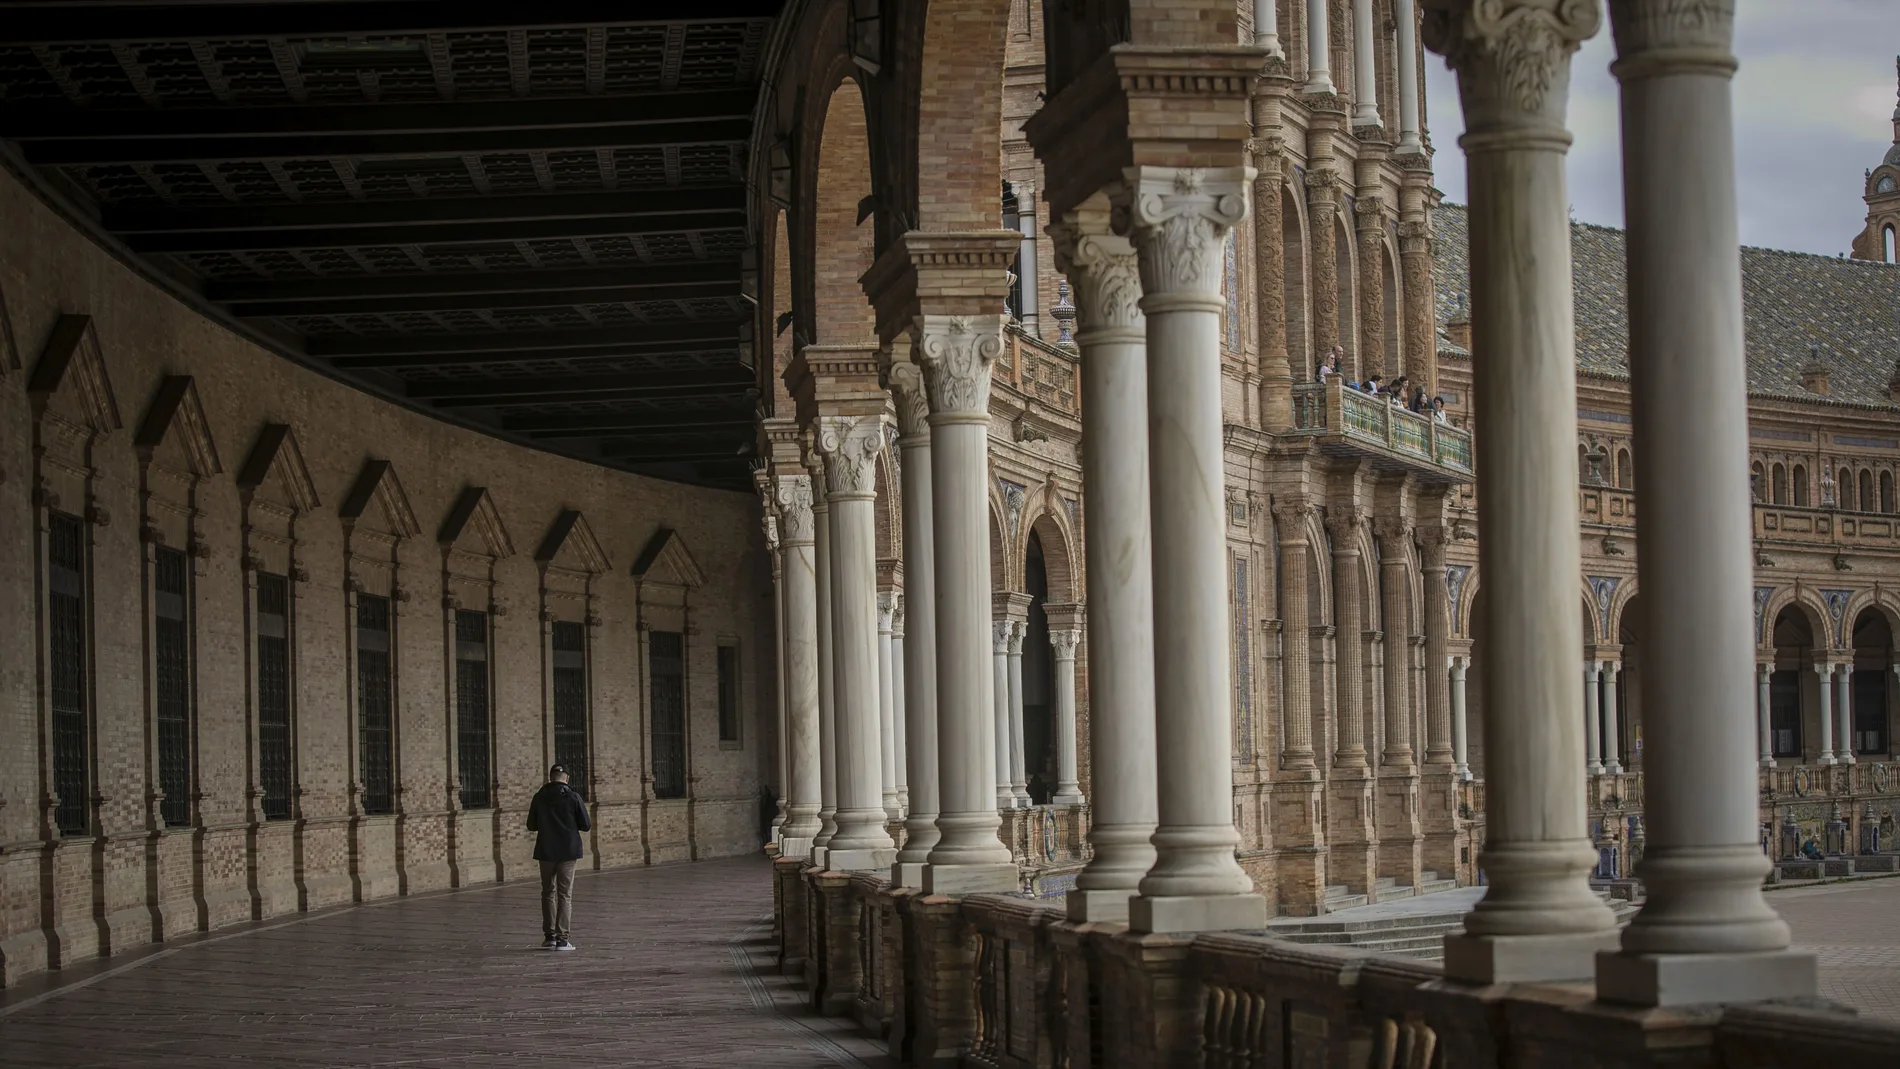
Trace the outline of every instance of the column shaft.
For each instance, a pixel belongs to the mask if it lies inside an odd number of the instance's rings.
[[[915,349],[923,366],[930,404],[935,576],[937,714],[942,793],[938,843],[932,848],[922,880],[925,891],[944,893],[1014,889],[1019,881],[1008,849],[998,838],[994,769],[994,698],[987,672],[990,568],[988,529],[988,399],[991,367],[1002,346],[1002,316],[917,316]]]
[[[1620,661],[1604,661],[1602,665],[1602,683],[1601,708],[1602,732],[1601,749],[1605,774],[1621,775],[1625,770],[1620,758],[1621,744],[1620,712],[1617,697],[1617,677],[1620,670]]]
[[[1277,107],[1267,95],[1259,94],[1254,101],[1256,130],[1262,130],[1272,119],[1275,131],[1256,138],[1260,150],[1253,155],[1257,173],[1253,192],[1256,208],[1253,220],[1255,263],[1257,349],[1259,357],[1261,423],[1267,430],[1278,431],[1292,428],[1293,419],[1290,386],[1309,377],[1303,353],[1296,358],[1289,352],[1285,298],[1285,232],[1283,182],[1284,140],[1277,132]]]
[[[1051,228],[1058,263],[1076,284],[1083,434],[1089,445],[1082,451],[1085,556],[1091,698],[1090,743],[1094,794],[1089,840],[1093,853],[1067,900],[1069,918],[1078,922],[1125,922],[1130,897],[1156,857],[1150,840],[1157,821],[1152,577],[1145,322],[1138,303],[1141,291],[1134,250],[1126,238],[1109,233],[1107,204],[1100,196]]]
[[[1270,57],[1284,58],[1284,51],[1280,43],[1277,31],[1277,0],[1254,0],[1254,42],[1257,47],[1264,49]]]
[[[1820,752],[1818,763],[1825,766],[1836,764],[1833,733],[1834,723],[1832,693],[1832,665],[1824,660],[1818,660],[1813,666],[1817,679],[1817,690],[1819,702]]]
[[[895,592],[878,592],[876,601],[879,743],[881,794],[888,821],[895,822],[901,819],[897,790],[897,765],[892,628],[896,604]]]
[[[807,475],[778,478],[775,496],[780,522],[784,618],[783,649],[787,732],[784,744],[788,758],[786,823],[781,827],[780,847],[783,857],[807,856],[820,829],[819,814],[823,804],[821,782],[818,605],[811,484]]]
[[[1761,768],[1775,768],[1774,749],[1772,733],[1772,711],[1771,686],[1774,663],[1764,663],[1757,666],[1758,682],[1757,702],[1759,741],[1759,764]]]
[[[1410,691],[1409,565],[1404,543],[1409,540],[1409,528],[1395,526],[1381,532],[1381,570],[1382,620],[1385,637],[1385,744],[1381,763],[1390,771],[1411,772],[1416,762],[1412,739],[1412,703]]]
[[[1837,680],[1836,713],[1839,724],[1836,749],[1837,763],[1850,765],[1857,763],[1854,753],[1853,724],[1854,717],[1851,679],[1854,668],[1852,662],[1844,662],[1837,666]]]
[[[1600,727],[1601,723],[1599,708],[1601,661],[1587,660],[1584,664],[1584,697],[1585,715],[1586,765],[1589,775],[1600,775],[1604,770],[1599,748]]]
[[[1057,754],[1057,783],[1052,802],[1058,805],[1080,805],[1084,800],[1079,786],[1076,742],[1075,667],[1076,649],[1082,633],[1074,631],[1051,631],[1051,640],[1054,656],[1054,676]]]
[[[1425,763],[1429,766],[1447,766],[1454,762],[1450,717],[1449,674],[1441,668],[1448,664],[1448,645],[1451,609],[1446,578],[1445,539],[1448,534],[1441,523],[1421,530],[1421,547],[1425,645],[1424,649],[1426,725]],[[1442,516],[1442,504],[1437,508]]]
[[[814,848],[827,848],[836,831],[837,798],[834,636],[832,626],[832,606],[830,513],[824,489],[823,465],[813,457],[811,483],[813,492],[816,623],[819,708],[821,793],[820,830],[814,840]],[[823,855],[815,855],[815,860],[823,864]]]
[[[1009,779],[1015,808],[1026,809],[1031,808],[1031,798],[1027,789],[1026,766],[1025,721],[1023,698],[1022,648],[1027,632],[1027,621],[1016,620],[1012,622],[1008,646],[1007,669],[1009,708]]]
[[[894,742],[898,800],[900,815],[907,816],[909,809],[906,706],[905,693],[903,609],[900,597],[900,607],[896,616],[892,636],[892,669]]]
[[[1303,91],[1310,94],[1335,92],[1330,72],[1331,57],[1328,18],[1328,0],[1306,0],[1307,18],[1307,81]]]
[[[1449,695],[1452,717],[1452,736],[1454,755],[1454,771],[1461,780],[1468,781],[1473,778],[1468,759],[1467,709],[1466,704],[1466,675],[1469,659],[1465,657],[1454,657],[1448,671],[1449,681]]]
[[[1156,736],[1159,796],[1156,859],[1130,908],[1130,928],[1145,932],[1254,927],[1265,923],[1267,908],[1233,855],[1239,838],[1233,824],[1232,718],[1220,352],[1222,238],[1245,215],[1252,168],[1190,169],[1130,167],[1116,205],[1137,250],[1148,336],[1149,472],[1154,563],[1156,720],[1168,728]]]
[[[905,568],[905,637],[902,662],[907,777],[910,790],[905,843],[894,864],[892,882],[903,887],[922,887],[923,867],[939,838],[937,822],[941,804],[936,665],[935,561],[932,480],[932,443],[922,371],[915,362],[907,361],[891,365],[889,376],[899,423],[902,494],[902,551]]]
[[[995,713],[993,750],[995,765],[996,805],[999,810],[1017,809],[1011,774],[1012,734],[1010,726],[1009,641],[1015,625],[1006,618],[992,621],[992,681]]]
[[[1374,21],[1372,0],[1354,0],[1353,9],[1354,72],[1354,105],[1353,126],[1381,125],[1377,94],[1377,75],[1375,57],[1375,47],[1380,35]]]
[[[1637,517],[1642,621],[1646,848],[1636,871],[1650,892],[1646,904],[1622,935],[1622,953],[1600,959],[1600,997],[1649,1005],[1807,995],[1816,992],[1815,958],[1788,954],[1790,930],[1763,898],[1762,882],[1770,867],[1758,844],[1758,747],[1739,711],[1748,705],[1748,674],[1754,664],[1752,507],[1748,478],[1747,390],[1742,362],[1742,299],[1730,92],[1733,1],[1713,0],[1691,10],[1664,0],[1618,0],[1611,7],[1619,59],[1612,69],[1621,83],[1634,445],[1645,505]],[[1705,610],[1706,627],[1676,628],[1671,608],[1688,605]],[[1696,405],[1681,405],[1684,389],[1696,391]]]
[[[1401,155],[1422,153],[1419,95],[1418,56],[1414,0],[1394,0],[1393,11],[1397,27],[1396,49],[1397,53],[1396,78],[1398,85],[1400,136],[1394,154]]]
[[[1280,566],[1280,598],[1282,618],[1282,770],[1307,773],[1305,778],[1318,778],[1314,739],[1311,691],[1311,623],[1308,586],[1309,580],[1307,525],[1311,509],[1303,506],[1283,506],[1275,510]]]
[[[1364,518],[1349,508],[1331,510],[1325,522],[1332,539],[1336,649],[1337,742],[1332,767],[1343,771],[1367,768],[1364,662],[1365,652],[1363,594],[1366,582],[1360,571],[1362,560],[1359,537]]]
[[[1583,643],[1574,585],[1581,570],[1575,452],[1575,357],[1570,240],[1564,157],[1571,139],[1563,126],[1571,52],[1597,30],[1600,13],[1594,2],[1547,5],[1526,0],[1460,4],[1429,19],[1430,46],[1445,54],[1459,78],[1467,125],[1464,137],[1471,205],[1470,266],[1472,289],[1475,421],[1484,428],[1476,464],[1489,625],[1482,664],[1487,785],[1487,841],[1480,858],[1489,889],[1465,920],[1465,934],[1446,938],[1446,978],[1483,983],[1580,978],[1594,971],[1594,951],[1615,945],[1615,919],[1586,883],[1596,860],[1586,823],[1581,701],[1576,684],[1577,655]]]

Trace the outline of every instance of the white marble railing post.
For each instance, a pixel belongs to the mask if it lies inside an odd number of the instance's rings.
[[[837,795],[834,636],[832,617],[832,602],[830,520],[822,462],[808,437],[805,446],[805,458],[812,495],[814,541],[815,611],[818,674],[821,802],[820,829],[814,839],[813,862],[822,868],[825,864],[825,851],[836,831]]]
[[[1051,801],[1058,805],[1081,805],[1084,800],[1079,786],[1076,738],[1076,706],[1075,701],[1076,651],[1082,637],[1081,631],[1059,630],[1049,632],[1054,656],[1054,700],[1056,716],[1057,782]]]
[[[1145,166],[1125,169],[1126,184],[1113,193],[1116,222],[1137,249],[1148,337],[1149,477],[1153,539],[1156,708],[1159,821],[1153,840],[1158,856],[1130,905],[1130,928],[1141,933],[1262,927],[1268,910],[1234,855],[1239,838],[1233,823],[1232,724],[1220,334],[1223,238],[1247,213],[1252,167],[1197,169]]]
[[[1445,976],[1468,984],[1577,979],[1593,974],[1595,951],[1615,946],[1615,918],[1586,882],[1598,859],[1588,835],[1582,710],[1576,672],[1583,638],[1575,591],[1581,565],[1576,457],[1576,377],[1569,211],[1563,159],[1572,139],[1564,126],[1571,53],[1598,29],[1601,14],[1595,0],[1444,0],[1426,21],[1427,43],[1457,73],[1467,126],[1463,137],[1471,205],[1470,242],[1474,420],[1485,432],[1474,441],[1489,624],[1482,658],[1484,717],[1488,838],[1479,859],[1489,890],[1465,918],[1463,934],[1446,937]]]
[[[887,820],[894,822],[902,819],[897,790],[897,764],[892,631],[897,597],[894,591],[879,591],[876,602],[879,727],[879,749],[882,798]]]
[[[1817,678],[1817,690],[1819,702],[1820,749],[1818,764],[1829,767],[1836,763],[1834,740],[1834,727],[1832,675],[1832,664],[1826,660],[1824,654],[1817,654],[1812,667]]]
[[[1837,690],[1835,710],[1839,725],[1837,733],[1836,763],[1850,765],[1858,763],[1854,753],[1854,720],[1851,681],[1854,665],[1849,661],[1837,665],[1836,684]]]
[[[1393,9],[1397,30],[1396,49],[1397,53],[1396,78],[1398,85],[1400,137],[1393,154],[1400,156],[1423,153],[1421,134],[1417,40],[1414,0],[1395,0]]]
[[[832,609],[836,677],[834,699],[837,788],[837,829],[827,846],[827,869],[848,871],[888,867],[894,860],[895,844],[886,828],[887,812],[881,755],[878,621],[875,531],[875,460],[885,445],[885,421],[883,417],[822,417],[819,446],[824,457],[830,518]]]
[[[1011,702],[1009,675],[1009,647],[1015,624],[1007,619],[994,619],[992,623],[992,682],[996,714],[994,722],[994,744],[996,807],[1000,810],[1009,810],[1017,808],[1011,777],[1011,759],[1012,749],[1009,711]]]
[[[1602,666],[1602,730],[1601,749],[1605,774],[1621,775],[1625,770],[1620,758],[1621,744],[1621,722],[1617,695],[1618,677],[1621,665],[1619,661],[1603,661]]]
[[[922,878],[925,891],[948,894],[1015,889],[1020,883],[1009,849],[998,836],[993,753],[996,707],[987,673],[990,594],[988,464],[990,370],[1002,347],[1002,315],[973,316],[922,315],[916,318],[914,353],[923,367],[930,405],[933,540],[935,561],[936,668],[941,810],[937,823],[941,839],[932,849]]]
[[[1469,663],[1469,657],[1457,656],[1452,658],[1449,669],[1455,775],[1461,781],[1469,781],[1473,779],[1468,760],[1468,737],[1466,695],[1466,674]]]
[[[888,375],[898,420],[902,502],[902,551],[905,564],[905,637],[902,662],[907,777],[910,790],[906,823],[906,840],[893,866],[892,883],[904,887],[922,887],[924,865],[939,839],[937,823],[941,800],[940,788],[936,664],[935,562],[932,484],[932,438],[921,368],[907,360],[891,365]]]
[[[1285,58],[1285,53],[1280,43],[1277,31],[1277,0],[1254,0],[1254,42],[1257,47],[1263,49],[1269,57]]]
[[[1602,662],[1587,659],[1584,664],[1584,683],[1586,762],[1587,771],[1591,775],[1601,775],[1604,770],[1599,748],[1601,725],[1599,703]]]
[[[819,813],[823,803],[820,781],[819,675],[816,570],[814,555],[814,521],[810,477],[802,475],[776,477],[773,497],[779,520],[782,588],[784,605],[782,646],[784,667],[787,733],[784,745],[787,757],[786,820],[780,831],[781,856],[807,857],[820,828]]]
[[[1634,447],[1645,504],[1637,516],[1642,629],[1646,847],[1636,870],[1649,892],[1645,904],[1621,935],[1621,952],[1598,957],[1598,998],[1649,1006],[1813,996],[1817,991],[1816,957],[1789,952],[1790,930],[1762,896],[1770,864],[1758,845],[1758,749],[1743,716],[1754,657],[1752,507],[1748,479],[1748,398],[1741,352],[1743,324],[1731,95],[1734,0],[1613,0],[1610,6],[1618,54],[1612,70],[1621,85]],[[1701,610],[1697,627],[1681,628],[1675,611],[1690,604]],[[1847,696],[1851,662],[1840,675]]]
[[[1775,665],[1771,662],[1757,664],[1757,691],[1759,750],[1759,767],[1766,769],[1774,768],[1775,764],[1772,725],[1772,694],[1771,683]]]
[[[1352,122],[1353,127],[1382,125],[1382,120],[1378,105],[1375,48],[1381,35],[1374,19],[1372,0],[1354,0],[1352,24],[1354,51],[1354,106]],[[1396,374],[1396,370],[1388,369],[1388,374]]]
[[[1081,408],[1083,425],[1084,537],[1086,558],[1096,564],[1086,570],[1091,698],[1090,745],[1093,796],[1089,840],[1093,853],[1067,900],[1068,917],[1075,922],[1126,922],[1130,898],[1155,858],[1156,789],[1152,565],[1147,432],[1146,338],[1135,252],[1127,239],[1110,233],[1105,199],[1098,195],[1051,229],[1058,265],[1076,286],[1077,344],[1081,354]]]
[[[1008,641],[1007,670],[1009,709],[1009,760],[1010,784],[1014,806],[1018,809],[1031,809],[1031,797],[1027,789],[1024,703],[1023,696],[1022,654],[1028,626],[1026,620],[1013,620]]]
[[[1307,78],[1303,91],[1308,94],[1329,94],[1335,92],[1330,72],[1329,0],[1306,0],[1307,18],[1307,39],[1306,44]]]

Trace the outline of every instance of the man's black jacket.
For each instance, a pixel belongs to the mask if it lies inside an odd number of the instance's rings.
[[[584,800],[565,783],[552,782],[543,786],[534,798],[529,811],[527,829],[538,833],[533,858],[539,861],[571,861],[581,859],[582,843],[580,833],[591,830],[591,822]]]

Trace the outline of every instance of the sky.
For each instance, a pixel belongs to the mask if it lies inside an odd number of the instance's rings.
[[[1895,56],[1900,53],[1900,0],[1740,0],[1734,49],[1740,64],[1734,84],[1740,234],[1743,244],[1831,255],[1845,253],[1865,223],[1864,176],[1893,143],[1892,115],[1896,104]],[[1570,199],[1576,220],[1620,227],[1623,221],[1617,89],[1608,69],[1614,50],[1606,11],[1601,30],[1574,55],[1568,123],[1575,139],[1566,164]],[[1451,201],[1466,202],[1465,159],[1456,142],[1463,128],[1455,79],[1440,57],[1427,55],[1427,122],[1435,152],[1435,182]]]

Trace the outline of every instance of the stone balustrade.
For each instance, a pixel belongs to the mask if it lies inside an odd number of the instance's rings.
[[[1424,475],[1459,481],[1468,480],[1473,472],[1470,433],[1409,411],[1388,396],[1373,396],[1347,387],[1336,377],[1323,384],[1308,384],[1293,387],[1294,432],[1316,434],[1324,446],[1361,450],[1378,459],[1403,461]]]
[[[1874,513],[1843,512],[1836,509],[1757,504],[1754,509],[1754,537],[1765,544],[1784,543],[1801,545],[1893,550],[1900,547],[1900,517]]]

